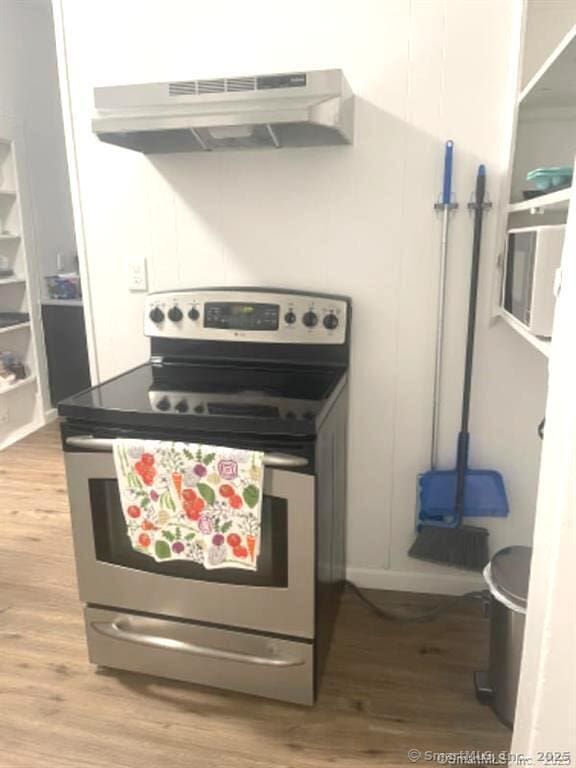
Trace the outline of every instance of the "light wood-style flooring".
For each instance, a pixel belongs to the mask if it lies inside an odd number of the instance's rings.
[[[408,766],[407,751],[506,750],[511,736],[488,709],[475,702],[471,672],[485,666],[488,627],[476,602],[450,602],[445,612],[432,621],[407,623],[380,620],[350,591],[345,596],[328,665],[316,707],[309,709],[128,673],[98,672],[87,663],[80,603],[77,598],[66,491],[57,429],[54,424],[0,455],[0,768],[181,768],[285,768]],[[435,605],[442,598],[370,591],[370,597],[384,607]]]

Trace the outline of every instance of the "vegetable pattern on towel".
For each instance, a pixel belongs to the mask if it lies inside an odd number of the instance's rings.
[[[230,567],[256,570],[260,547],[261,505],[263,465],[261,452],[241,450],[177,442],[129,440],[119,439],[114,442],[114,456],[123,510],[129,537],[134,548],[158,561],[191,560],[209,569]]]

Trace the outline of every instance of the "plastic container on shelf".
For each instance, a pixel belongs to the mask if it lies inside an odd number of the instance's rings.
[[[25,363],[21,360],[19,356],[11,352],[4,352],[0,351],[0,392],[8,390],[15,384],[28,378],[30,374],[29,370]]]
[[[557,167],[543,167],[532,170],[527,174],[526,179],[534,183],[537,189],[542,192],[546,192],[569,186],[572,182],[573,170],[572,166],[559,166]]]
[[[49,298],[51,299],[60,300],[75,300],[81,298],[81,285],[79,275],[75,273],[70,273],[66,274],[59,274],[45,277]]]

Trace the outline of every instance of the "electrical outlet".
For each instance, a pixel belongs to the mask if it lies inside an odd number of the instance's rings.
[[[131,259],[128,264],[128,274],[129,290],[134,291],[147,291],[147,277],[146,262],[145,258]]]

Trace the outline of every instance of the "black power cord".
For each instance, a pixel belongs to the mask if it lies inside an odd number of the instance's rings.
[[[387,621],[422,622],[433,620],[443,613],[449,610],[458,602],[463,599],[477,599],[482,601],[483,615],[486,615],[489,603],[489,594],[488,590],[481,590],[469,592],[452,598],[444,603],[426,611],[412,610],[409,608],[401,608],[398,610],[382,609],[365,596],[358,586],[352,582],[347,580],[345,585],[368,607],[380,618]]]

